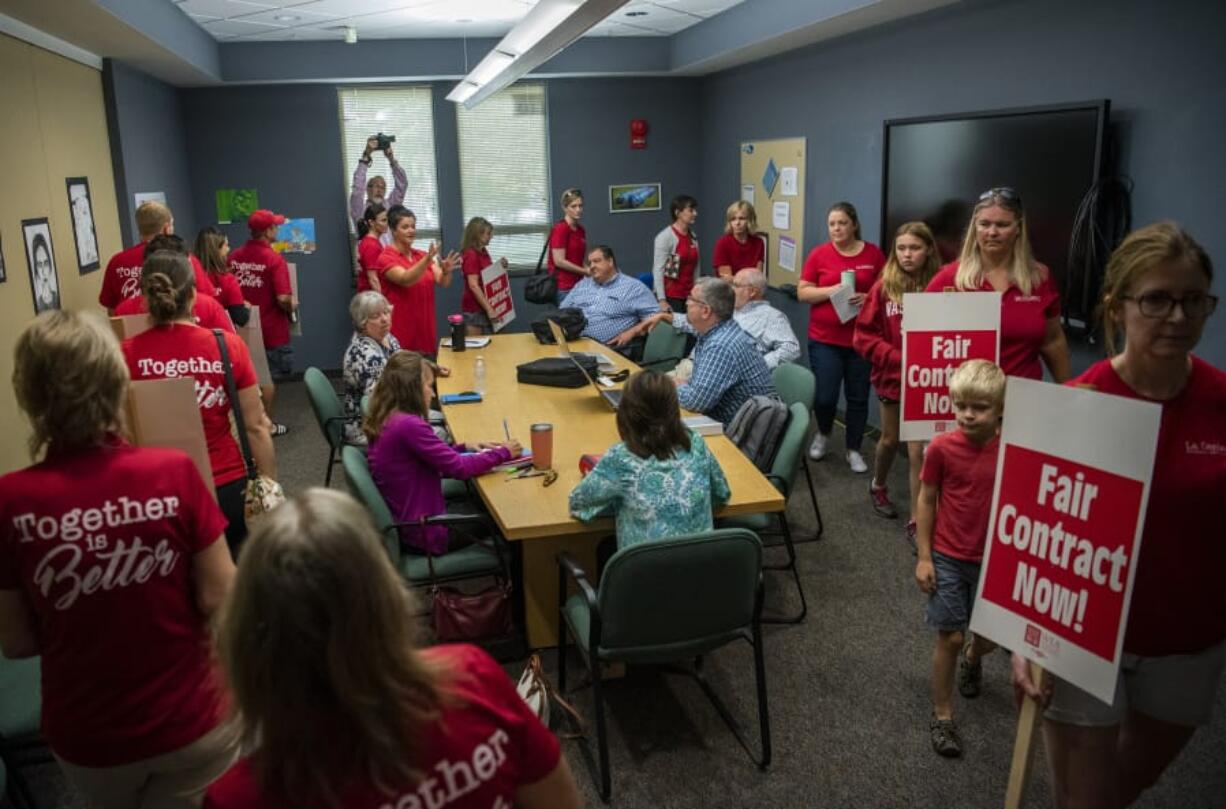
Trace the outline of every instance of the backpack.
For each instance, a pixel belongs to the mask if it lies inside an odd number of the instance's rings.
[[[556,341],[547,321],[552,320],[560,326],[567,341],[580,339],[587,324],[586,316],[581,308],[569,307],[555,310],[535,320],[531,325],[532,330],[537,340],[541,344],[553,345]]]
[[[766,473],[770,471],[789,418],[789,409],[780,399],[765,395],[755,395],[748,399],[738,410],[725,430],[726,435],[761,472]]]

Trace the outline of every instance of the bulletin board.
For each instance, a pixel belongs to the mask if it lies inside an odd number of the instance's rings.
[[[804,259],[804,204],[806,139],[800,138],[747,141],[741,144],[740,198],[751,203],[757,214],[759,231],[765,234],[767,241],[766,270],[769,286],[798,283]]]

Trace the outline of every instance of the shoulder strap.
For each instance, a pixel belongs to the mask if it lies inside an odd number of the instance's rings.
[[[552,226],[546,237],[534,274],[540,274],[543,270],[546,256],[552,237]]]
[[[248,479],[255,479],[258,474],[251,451],[243,417],[238,399],[238,395],[231,362],[223,331],[219,329],[212,330],[217,341],[225,371],[226,388],[234,418],[242,455]]]

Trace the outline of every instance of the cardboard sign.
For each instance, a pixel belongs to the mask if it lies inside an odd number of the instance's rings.
[[[968,359],[985,359],[998,363],[1001,295],[996,292],[941,292],[937,293],[909,293],[903,295],[903,332],[900,436],[902,440],[929,440],[935,435],[957,428],[953,405],[948,395],[950,378],[959,366]]]
[[[250,309],[250,313],[246,326],[235,326],[236,332],[246,345],[257,376],[257,381],[260,386],[272,386],[273,382],[265,351],[262,335],[262,324],[258,306],[252,305]]]
[[[139,446],[169,447],[186,452],[192,459],[210,491],[214,491],[213,478],[202,422],[197,404],[194,379],[186,377],[182,378],[134,381],[130,384],[127,405],[128,421],[133,443]]]
[[[1152,403],[1013,377],[1009,378],[1005,414],[989,528],[971,630],[1017,652],[1105,702],[1112,701],[1140,545],[1162,408]]]
[[[144,332],[152,327],[152,320],[148,314],[111,316],[110,320],[112,328],[117,338],[121,342]]]
[[[295,263],[287,263],[291,288],[291,294],[295,303],[299,303],[299,288],[297,267]],[[302,332],[301,315],[299,311],[297,320],[290,321],[290,331],[293,336],[301,336]]]
[[[494,313],[494,317],[491,320],[495,332],[502,330],[506,325],[515,319],[515,311],[507,272],[499,260],[490,265],[481,271],[481,281],[484,293]]]

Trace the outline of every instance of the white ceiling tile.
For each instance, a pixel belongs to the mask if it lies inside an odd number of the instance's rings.
[[[278,26],[273,26],[257,23],[251,23],[240,20],[217,20],[205,23],[203,27],[215,37],[224,37],[228,38],[253,34],[257,34],[284,29]]]
[[[315,0],[311,2],[299,3],[292,6],[293,9],[343,17],[356,16],[403,9],[408,9],[434,2],[434,0]]]
[[[344,31],[335,31],[313,26],[301,26],[288,29],[271,29],[262,33],[246,35],[241,37],[242,41],[344,41]]]
[[[700,21],[698,17],[675,10],[657,6],[647,2],[632,2],[618,10],[610,19],[625,24],[667,34],[675,33]]]
[[[296,28],[301,26],[329,24],[337,18],[331,15],[302,11],[296,8],[291,8],[270,9],[236,18],[246,22],[265,23],[281,27]]]
[[[278,2],[253,2],[249,0],[187,0],[178,6],[188,14],[206,16],[216,18],[226,18],[261,12],[279,6]]]

